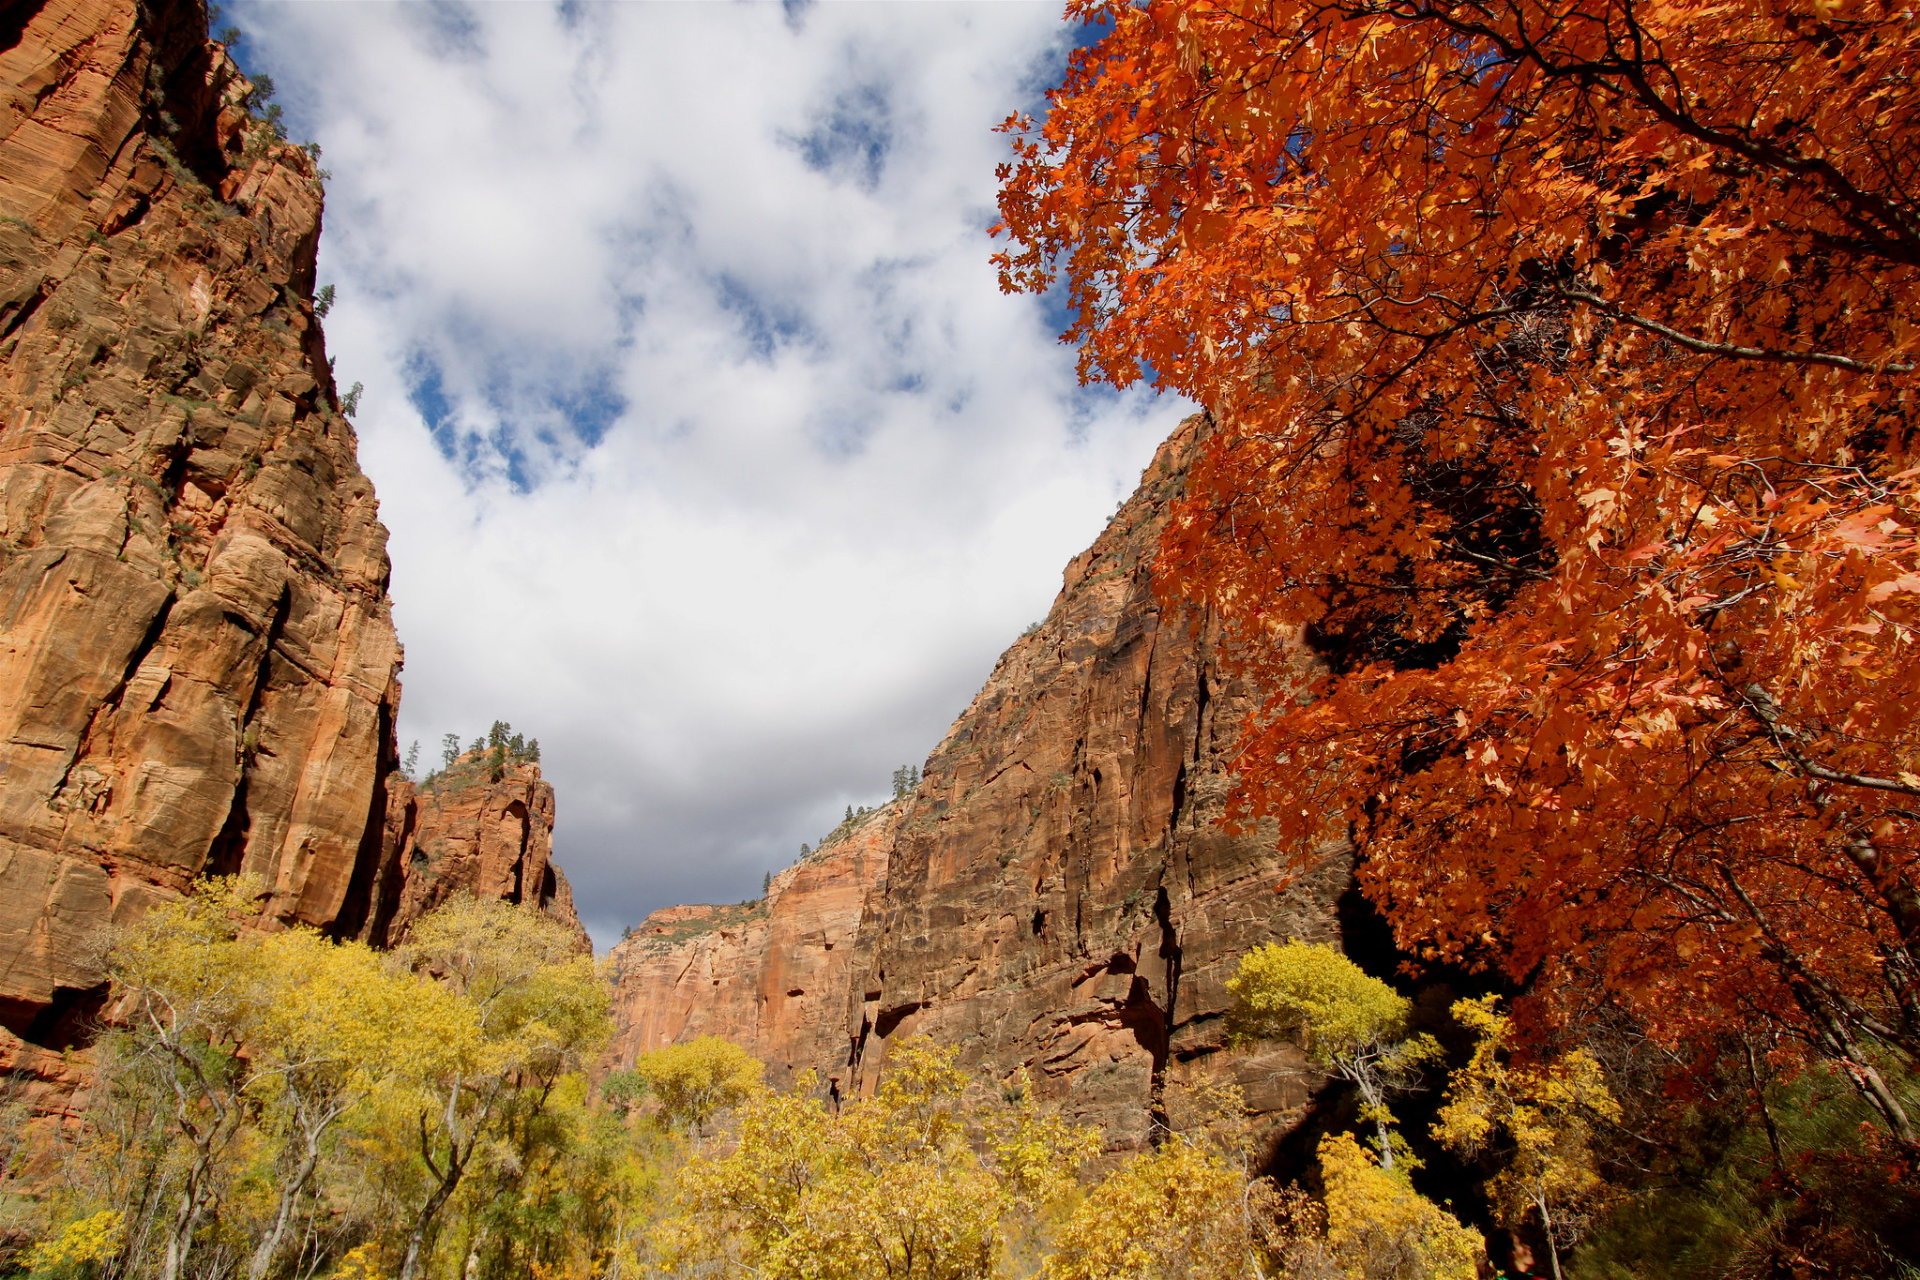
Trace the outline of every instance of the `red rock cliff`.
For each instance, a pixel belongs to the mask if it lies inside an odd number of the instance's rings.
[[[468,893],[536,907],[574,932],[584,952],[592,947],[575,911],[570,885],[552,858],[555,793],[534,762],[519,759],[491,768],[483,755],[473,755],[419,787],[397,774],[390,782],[385,847],[389,852],[377,884],[367,926],[371,936],[390,943],[401,941],[410,925],[455,894]]]
[[[100,983],[84,935],[207,872],[254,872],[271,887],[274,915],[320,925],[351,923],[356,880],[383,812],[401,651],[388,613],[386,539],[349,425],[337,409],[310,301],[322,191],[305,153],[276,141],[237,104],[245,85],[204,38],[204,16],[194,4],[137,9],[133,0],[44,0],[11,8],[18,38],[0,56],[0,532],[0,867],[8,892],[0,900],[0,1019],[30,1040],[58,1041],[53,1021]]]
[[[690,927],[658,914],[624,950],[619,979],[623,1042],[641,1048],[705,1030],[731,1036],[788,1071],[810,1063],[853,1089],[871,1090],[883,1070],[889,1041],[921,1032],[960,1046],[966,1065],[1003,1079],[1024,1068],[1041,1095],[1059,1100],[1072,1115],[1104,1125],[1116,1146],[1143,1143],[1172,1083],[1205,1072],[1231,1075],[1260,1110],[1282,1116],[1306,1101],[1291,1049],[1255,1055],[1224,1051],[1225,982],[1243,952],[1272,937],[1330,938],[1346,864],[1335,857],[1279,894],[1287,869],[1267,841],[1218,829],[1244,692],[1219,674],[1208,637],[1161,615],[1148,579],[1168,501],[1177,494],[1199,425],[1196,419],[1175,434],[1100,539],[1068,567],[1063,588],[1043,625],[1014,644],[926,763],[923,784],[898,810],[892,847],[867,862],[864,908],[851,946],[841,1035],[814,1031],[815,1013],[792,1020],[809,1031],[789,1042],[779,985],[762,976],[790,962],[775,931],[752,924],[684,936]],[[795,1000],[818,1002],[817,985],[805,982]]]
[[[312,302],[322,191],[310,158],[252,119],[242,104],[249,87],[206,33],[199,3],[142,4],[137,0],[16,0],[0,13],[0,1057],[37,1062],[80,1038],[105,993],[94,941],[100,930],[204,875],[247,871],[267,884],[270,917],[383,940],[388,929],[467,872],[489,893],[510,864],[546,876],[552,793],[536,778],[515,780],[526,832],[517,861],[498,856],[483,834],[475,857],[436,856],[463,829],[494,831],[500,823],[392,788],[401,653],[389,612],[386,534],[338,400]],[[420,810],[389,838],[388,815]],[[420,853],[433,876],[408,876]],[[565,903],[557,879],[544,901]]]
[[[854,946],[868,892],[884,880],[901,806],[891,805],[845,823],[806,859],[773,877],[763,900],[745,905],[673,907],[652,914],[612,951],[609,959],[618,1028],[614,1054],[623,1066],[637,1053],[704,1034],[718,1035],[742,1045],[769,1064],[768,1080],[783,1087],[805,1068],[820,1072],[823,1089],[849,1088],[852,1044],[845,1022],[847,993],[857,959]]]

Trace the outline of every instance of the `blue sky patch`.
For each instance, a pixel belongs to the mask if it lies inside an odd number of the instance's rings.
[[[443,372],[435,360],[423,352],[416,352],[406,361],[403,372],[407,380],[407,397],[426,424],[435,442],[447,457],[455,457],[452,422],[453,406],[446,390]]]
[[[895,139],[891,123],[892,108],[884,86],[870,83],[842,90],[808,132],[793,140],[804,161],[812,169],[832,177],[851,180],[867,191],[877,188]]]
[[[486,411],[497,425],[484,433],[461,427],[456,392],[449,390],[446,374],[437,360],[424,352],[415,352],[404,365],[408,400],[422,418],[439,453],[460,467],[469,480],[503,471],[515,489],[526,493],[540,484],[547,473],[546,460],[563,458],[599,444],[628,409],[628,400],[617,390],[610,371],[602,369],[577,381],[516,393],[500,382],[485,391]]]
[[[595,375],[579,386],[558,392],[553,401],[554,407],[564,417],[581,443],[589,447],[596,446],[627,410],[628,402],[614,387],[609,375],[603,371]]]
[[[733,317],[750,353],[761,362],[771,363],[780,348],[811,342],[812,330],[798,310],[765,302],[736,276],[723,272],[715,281],[715,291],[722,309]]]

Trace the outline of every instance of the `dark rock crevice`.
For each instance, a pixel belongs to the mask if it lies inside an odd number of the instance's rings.
[[[1153,913],[1159,932],[1158,958],[1162,961],[1163,1006],[1157,1008],[1159,1024],[1152,1043],[1145,1045],[1153,1055],[1148,1104],[1149,1137],[1157,1145],[1172,1131],[1166,1107],[1166,1090],[1169,1049],[1174,1037],[1183,952],[1172,916],[1170,897],[1165,886],[1157,887]]]
[[[329,932],[338,938],[369,937],[367,926],[380,905],[382,884],[388,879],[389,865],[397,859],[399,849],[386,847],[391,836],[387,828],[391,784],[399,769],[392,705],[384,701],[379,705],[377,735],[381,756],[369,806],[368,815],[344,901],[339,914]],[[384,939],[384,933],[372,935]]]
[[[910,1001],[879,1011],[873,1023],[872,1035],[883,1040],[889,1037],[905,1019],[925,1007],[923,1001]]]
[[[506,816],[509,820],[517,823],[519,832],[518,852],[512,868],[512,887],[507,900],[519,905],[524,899],[525,879],[531,829],[527,808],[521,801],[516,800],[507,805]]]
[[[55,1052],[67,1052],[91,1044],[98,1032],[100,1020],[109,996],[109,983],[102,982],[84,987],[55,986],[47,1003],[23,1000],[0,998],[0,1025],[27,1042]]]
[[[257,753],[270,750],[260,743],[260,712],[271,678],[275,646],[289,619],[292,601],[291,589],[283,587],[260,637],[260,656],[247,705],[239,721],[239,771],[227,814],[206,855],[202,869],[207,876],[237,875],[243,867],[252,824],[247,795]],[[230,612],[227,619],[238,621]]]
[[[28,24],[43,6],[44,0],[12,0],[11,4],[0,4],[0,53],[4,53],[16,47],[20,42]]]

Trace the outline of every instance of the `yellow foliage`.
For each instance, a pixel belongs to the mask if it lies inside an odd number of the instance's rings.
[[[815,1097],[764,1092],[748,1098],[738,1111],[738,1134],[729,1152],[692,1160],[682,1175],[675,1214],[655,1233],[657,1256],[670,1274],[691,1274],[718,1266],[775,1280],[863,1280],[877,1276],[910,1276],[918,1280],[980,1280],[1003,1273],[1015,1209],[1036,1210],[1055,1199],[1097,1147],[1097,1136],[1016,1107],[998,1112],[967,1097],[969,1081],[954,1065],[956,1051],[911,1041],[890,1048],[885,1081],[876,1096],[848,1104],[835,1114]]]
[[[1504,1058],[1510,1024],[1492,996],[1455,1002],[1452,1015],[1476,1037],[1471,1059],[1451,1075],[1447,1104],[1440,1110],[1433,1136],[1445,1146],[1471,1158],[1501,1138],[1512,1151],[1505,1167],[1486,1184],[1498,1221],[1514,1227],[1533,1215],[1546,1233],[1557,1272],[1559,1251],[1578,1239],[1586,1211],[1604,1190],[1592,1146],[1594,1120],[1618,1121],[1622,1111],[1608,1088],[1597,1060],[1578,1048],[1549,1063],[1520,1070]]]
[[[518,1038],[528,1050],[550,1043],[563,1043],[573,1050],[599,1048],[610,1036],[608,987],[595,974],[590,956],[579,954],[576,937],[556,922],[526,906],[462,895],[451,899],[415,924],[402,954],[436,976],[478,1008],[489,1040]]]
[[[1041,1272],[1042,1280],[1240,1280],[1254,1274],[1262,1249],[1246,1208],[1248,1186],[1239,1171],[1218,1154],[1176,1137],[1155,1150],[1134,1156],[1099,1183],[1055,1236],[1055,1248]]]
[[[1284,944],[1266,944],[1243,956],[1228,989],[1234,1001],[1232,1018],[1241,1035],[1295,1037],[1314,1062],[1341,1075],[1355,1086],[1361,1097],[1361,1117],[1375,1127],[1375,1141],[1383,1166],[1390,1168],[1404,1147],[1390,1131],[1389,1096],[1417,1083],[1422,1065],[1441,1057],[1439,1044],[1430,1036],[1409,1034],[1410,1002],[1330,946],[1292,941]]]
[[[1383,1168],[1349,1134],[1323,1138],[1319,1151],[1325,1194],[1329,1249],[1344,1275],[1354,1280],[1474,1280],[1485,1247],[1479,1234],[1418,1193],[1404,1172]]]
[[[29,1265],[36,1272],[64,1266],[104,1263],[114,1257],[120,1248],[124,1237],[125,1217],[120,1210],[107,1209],[67,1223],[58,1236],[33,1248],[29,1256]]]
[[[114,1186],[107,1203],[145,1205],[139,1189],[162,1187],[156,1211],[185,1226],[175,1239],[142,1228],[145,1253],[170,1248],[197,1275],[203,1247],[247,1257],[245,1274],[276,1275],[291,1245],[317,1221],[367,1249],[345,1255],[340,1277],[375,1277],[374,1253],[419,1275],[454,1220],[509,1263],[579,1264],[614,1233],[635,1185],[622,1158],[632,1145],[617,1120],[586,1115],[586,1084],[567,1075],[610,1036],[609,993],[571,933],[537,913],[505,903],[460,898],[418,922],[409,946],[392,955],[301,928],[242,933],[239,928],[256,909],[257,884],[217,879],[189,898],[159,905],[114,940],[109,967],[133,1014],[104,1059],[107,1090],[136,1127],[89,1141],[87,1158]]]
[[[1290,941],[1283,944],[1267,943],[1242,957],[1235,977],[1226,984],[1234,1002],[1234,1022],[1243,1033],[1258,1036],[1295,1036],[1316,1061],[1328,1066],[1372,1046],[1404,1037],[1411,1003],[1330,946]]]
[[[388,1274],[380,1265],[377,1248],[370,1243],[357,1246],[343,1255],[338,1266],[331,1274],[330,1280],[388,1280]]]
[[[657,1100],[667,1123],[700,1131],[714,1115],[737,1105],[759,1090],[765,1065],[738,1046],[720,1037],[708,1035],[638,1055],[631,1069]]]

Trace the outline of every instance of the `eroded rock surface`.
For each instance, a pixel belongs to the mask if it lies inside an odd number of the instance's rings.
[[[1217,826],[1229,787],[1228,768],[1247,694],[1218,671],[1209,634],[1162,616],[1148,577],[1168,503],[1178,492],[1200,423],[1194,420],[1164,446],[1139,488],[1092,547],[1072,563],[1048,619],[1006,651],[977,697],[926,762],[922,785],[896,809],[892,847],[867,861],[866,900],[853,941],[839,1037],[815,1032],[816,1015],[788,1020],[782,1001],[818,1002],[816,984],[789,998],[763,976],[780,967],[782,900],[772,900],[765,921],[694,932],[673,913],[657,913],[619,954],[623,1043],[642,1048],[705,1031],[732,1036],[788,1073],[811,1064],[849,1089],[872,1090],[885,1066],[888,1043],[917,1032],[960,1046],[967,1066],[1005,1081],[1024,1071],[1035,1089],[1081,1119],[1103,1124],[1114,1146],[1140,1145],[1165,1113],[1170,1089],[1203,1074],[1235,1080],[1254,1107],[1282,1122],[1304,1104],[1310,1080],[1293,1049],[1227,1050],[1225,983],[1243,952],[1270,938],[1336,938],[1335,901],[1347,882],[1347,863],[1335,854],[1301,877],[1258,834],[1230,835]],[[779,1029],[791,1024],[809,1029],[791,1041]]]
[[[410,796],[400,782],[393,739],[401,652],[389,612],[386,534],[339,402],[312,301],[323,192],[311,159],[248,113],[250,87],[207,33],[200,4],[102,0],[17,0],[0,10],[0,1067],[18,1066],[60,1098],[72,1093],[57,1052],[84,1040],[106,995],[98,943],[103,931],[206,875],[247,872],[266,884],[265,918],[378,941],[471,873],[470,889],[494,893],[512,874],[533,877],[517,890],[572,916],[550,858],[552,792],[534,775],[501,803]],[[388,836],[389,815],[412,807],[410,842]],[[518,852],[510,853],[515,803],[522,807]]]
[[[204,36],[204,12],[186,3],[138,10],[132,0],[44,0],[11,7],[20,35],[0,60],[0,659],[0,1023],[31,1041],[58,1048],[75,1011],[98,995],[100,973],[87,936],[205,873],[252,872],[271,887],[274,917],[352,930],[357,876],[383,813],[401,654],[387,603],[386,537],[346,419],[339,413],[311,300],[322,191],[309,158],[251,119],[241,102],[249,87]]]
[[[853,1047],[845,1019],[847,994],[856,959],[854,947],[868,893],[883,881],[901,809],[893,804],[845,823],[806,859],[773,877],[763,899],[749,904],[669,907],[650,916],[611,951],[608,968],[615,990],[616,1056],[623,1066],[640,1052],[709,1033],[733,1040],[768,1063],[768,1080],[784,1088],[804,1069],[818,1071],[823,1090],[847,1089]]]
[[[386,848],[391,851],[377,887],[367,932],[387,944],[402,941],[412,923],[458,893],[494,898],[536,907],[574,932],[584,952],[592,946],[577,916],[568,882],[553,859],[554,791],[533,761],[515,761],[493,768],[480,752],[421,787],[397,776],[389,783]]]

